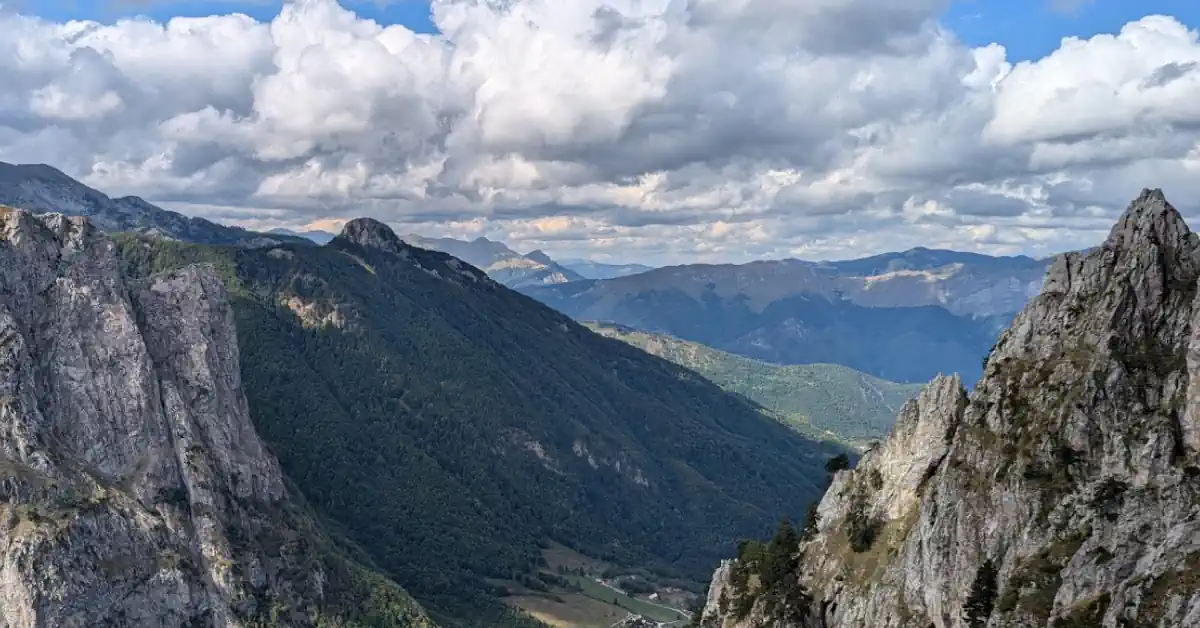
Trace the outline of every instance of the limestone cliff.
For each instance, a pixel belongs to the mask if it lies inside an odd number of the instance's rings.
[[[955,378],[938,378],[902,412],[887,441],[865,455],[855,470],[838,472],[817,510],[817,521],[802,543],[791,607],[771,602],[780,592],[760,590],[749,561],[728,561],[717,571],[703,615],[703,625],[733,628],[760,626],[809,628],[1200,627],[1200,328],[1197,283],[1200,273],[1200,240],[1158,190],[1145,190],[1130,206],[1100,248],[1059,257],[1050,265],[1042,293],[1019,314],[988,357],[984,377],[969,398]]]
[[[375,578],[367,570],[341,558],[289,493],[279,468],[254,431],[241,388],[236,335],[226,293],[211,267],[195,266],[133,283],[122,277],[113,245],[84,219],[0,209],[0,627],[180,626],[351,625],[357,598],[371,597],[353,584]],[[389,626],[427,625],[420,608],[407,599]],[[403,593],[385,581],[378,589]]]

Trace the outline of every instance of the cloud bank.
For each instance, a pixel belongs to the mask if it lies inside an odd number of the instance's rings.
[[[919,245],[995,252],[1042,254],[1094,244],[1141,187],[1161,187],[1186,213],[1200,208],[1200,39],[1172,17],[1150,16],[1089,40],[1068,39],[1046,58],[1012,65],[999,44],[971,49],[938,23],[940,0],[433,0],[434,36],[367,21],[333,0],[294,0],[267,24],[238,14],[156,23],[144,20],[54,23],[17,14],[0,18],[0,161],[51,163],[110,194],[136,194],[194,214],[251,226],[299,226],[369,215],[430,235],[487,236],[554,253],[654,262],[739,261],[754,257],[838,258]]]

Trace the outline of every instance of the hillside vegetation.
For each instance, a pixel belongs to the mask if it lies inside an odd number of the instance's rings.
[[[597,335],[560,314],[489,280],[483,273],[447,255],[406,246],[382,224],[360,219],[326,247],[288,245],[261,249],[202,246],[128,236],[117,238],[126,270],[135,276],[200,261],[214,264],[231,290],[238,328],[245,390],[256,427],[315,508],[377,565],[411,591],[444,623],[496,626],[519,621],[500,600],[508,591],[495,581],[516,581],[536,589],[541,548],[551,540],[598,558],[650,567],[663,574],[699,580],[742,538],[762,535],[783,515],[797,517],[822,488],[825,461],[843,449],[813,441],[778,423],[757,407],[685,369],[618,341]]]
[[[768,410],[786,424],[809,436],[840,441],[862,450],[871,442],[885,437],[902,405],[920,392],[920,385],[896,383],[874,377],[843,366],[831,364],[794,365],[783,366],[743,357],[663,334],[643,332],[612,324],[587,323],[588,327],[603,335],[617,339],[697,372],[726,390],[744,396]]]

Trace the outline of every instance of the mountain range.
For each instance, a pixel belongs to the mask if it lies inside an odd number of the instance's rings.
[[[1101,247],[1053,259],[1042,290],[1016,317],[988,357],[983,378],[969,395],[958,377],[938,377],[902,410],[886,442],[868,451],[853,469],[841,470],[799,528],[781,525],[770,542],[743,542],[736,559],[724,562],[715,574],[699,624],[707,628],[1017,627],[1080,628],[1182,628],[1200,625],[1200,366],[1196,360],[1200,241],[1159,190],[1145,190],[1132,202]]]
[[[495,280],[509,287],[562,283],[584,279],[603,279],[625,276],[651,270],[652,267],[639,264],[606,264],[583,259],[573,259],[557,262],[542,251],[536,250],[522,255],[502,243],[481,237],[471,241],[449,238],[434,238],[411,234],[403,236],[403,240],[414,246],[448,253],[485,271]],[[267,233],[303,237],[319,244],[326,244],[336,235],[319,229],[300,232],[281,228],[272,229]]]
[[[999,257],[925,249],[913,250],[842,262],[764,261],[738,265],[691,265],[668,267],[619,278],[522,287],[523,292],[577,319],[615,323],[651,332],[660,332],[748,357],[783,364],[837,363],[886,379],[902,382],[924,382],[940,373],[958,373],[971,382],[981,373],[980,361],[1000,331],[1040,286],[1049,262],[1025,257]]]
[[[1039,287],[1048,262],[1025,257],[999,257],[922,248],[841,262],[763,261],[737,265],[698,264],[652,269],[638,265],[604,265],[582,261],[561,264],[539,250],[521,254],[499,242],[481,238],[470,241],[409,235],[402,238],[417,247],[446,252],[486,272],[494,280],[523,292],[578,320],[611,322],[646,331],[664,333],[742,356],[780,364],[837,363],[886,380],[908,383],[923,382],[940,373],[960,373],[968,383],[978,379],[982,357],[1014,314]],[[323,231],[294,232],[278,228],[264,235],[163,210],[135,197],[112,199],[45,165],[1,165],[0,170],[0,202],[37,211],[60,210],[89,217],[107,231],[148,233],[188,242],[266,247],[281,241],[326,243],[334,236]]]
[[[585,279],[608,279],[637,274],[653,270],[653,267],[635,263],[619,264],[602,263],[583,259],[562,259],[561,265],[574,271]]]
[[[454,256],[484,271],[496,281],[511,288],[536,285],[563,283],[584,279],[578,273],[557,263],[541,251],[533,251],[527,254],[519,254],[502,243],[480,237],[470,241],[459,240],[451,238],[428,238],[413,234],[403,236],[404,241],[414,246],[443,252]]]
[[[337,235],[321,230],[316,230],[296,231],[284,228],[274,228],[267,231],[268,234],[296,237],[308,239],[317,244],[325,244],[334,239]]]

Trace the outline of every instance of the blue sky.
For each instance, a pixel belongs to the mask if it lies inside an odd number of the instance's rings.
[[[1005,46],[1010,60],[1023,60],[1042,57],[1059,47],[1062,37],[1075,36],[1087,38],[1099,33],[1115,33],[1126,23],[1151,14],[1172,15],[1192,29],[1200,26],[1200,0],[1109,0],[1073,1],[1079,7],[1074,13],[1055,10],[1055,0],[957,0],[942,21],[963,40],[973,46],[997,41]]]
[[[1057,47],[1064,36],[1089,37],[1097,33],[1115,32],[1124,24],[1148,14],[1172,15],[1192,28],[1200,27],[1200,0],[956,0],[943,18],[943,22],[966,42],[973,45],[998,42],[1006,46],[1011,61],[1042,57]],[[269,19],[278,11],[279,0],[23,0],[23,8],[53,20],[83,18],[110,21],[120,16],[141,14],[164,20],[174,15],[203,15],[236,11],[246,13],[260,19]],[[429,19],[428,3],[417,0],[345,0],[361,15],[386,24],[401,23],[415,30],[428,32],[433,29]],[[1078,6],[1074,11],[1056,10],[1056,4]],[[14,0],[0,0],[10,6]]]
[[[160,21],[177,15],[196,16],[235,12],[244,13],[261,20],[269,20],[278,13],[281,0],[16,0],[24,13],[32,13],[57,21],[69,19],[90,19],[108,22],[123,16],[144,15]],[[419,0],[341,0],[343,5],[350,6],[360,15],[385,24],[401,23],[414,30],[428,32],[434,30],[429,18],[429,2]],[[0,0],[0,4],[9,5],[14,0]]]

